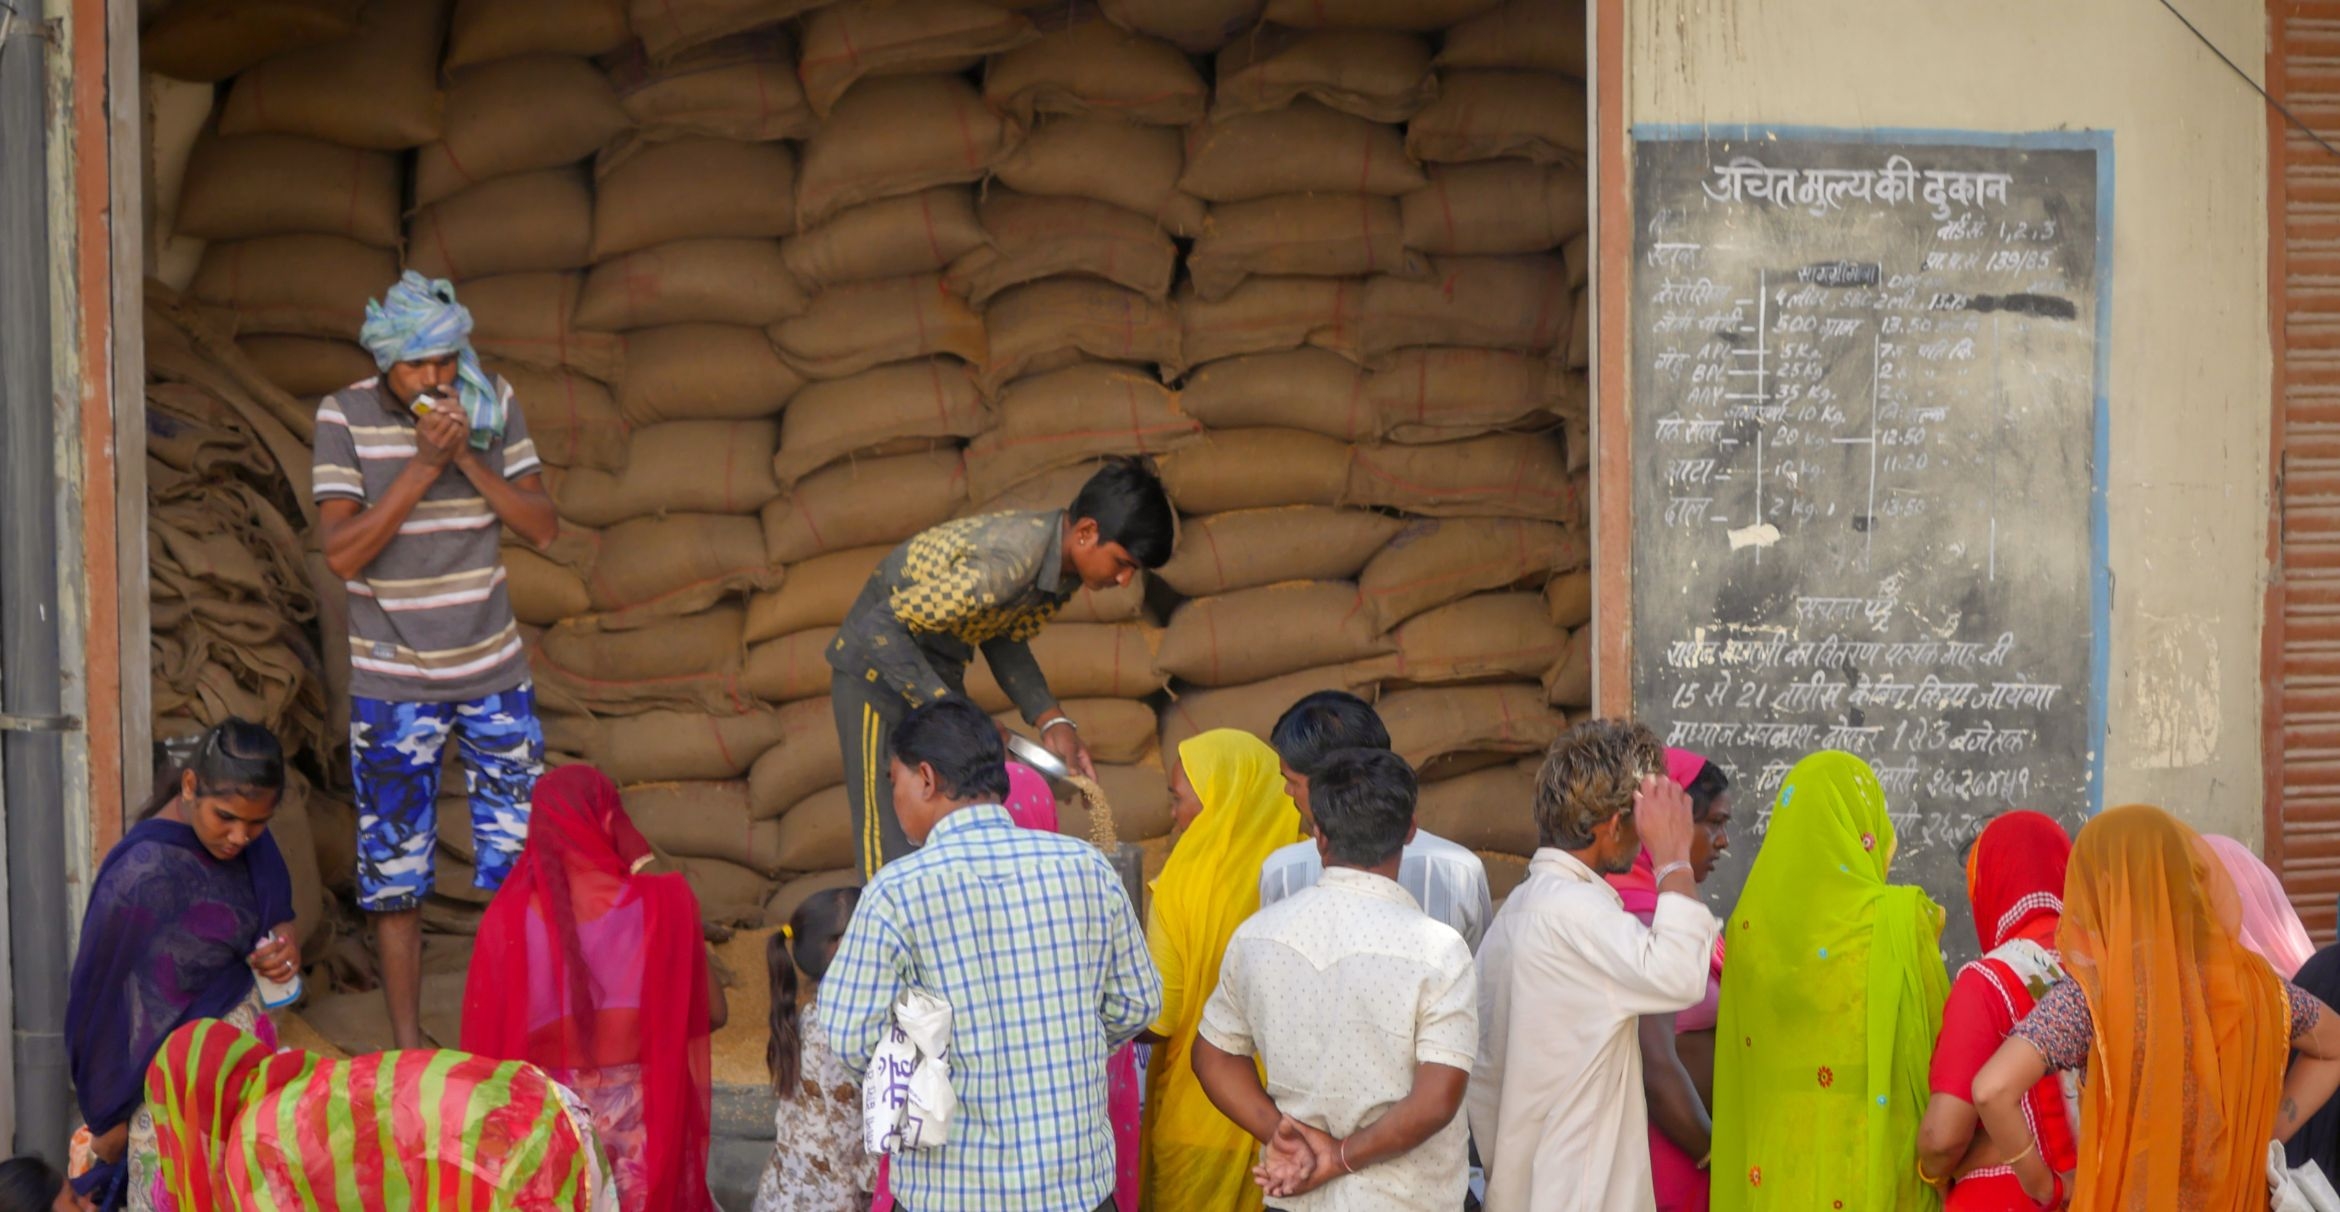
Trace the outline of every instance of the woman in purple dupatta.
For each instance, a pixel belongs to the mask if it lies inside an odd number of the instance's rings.
[[[89,1162],[73,1185],[104,1210],[160,1207],[152,1118],[142,1105],[147,1068],[170,1032],[196,1019],[221,1018],[253,1031],[274,1047],[273,1033],[259,1002],[255,973],[286,983],[298,973],[289,872],[267,828],[286,781],[278,740],[258,725],[232,718],[207,731],[189,765],[160,785],[136,824],[107,855],[94,882],[71,977],[66,1036],[70,1072],[87,1125]]]

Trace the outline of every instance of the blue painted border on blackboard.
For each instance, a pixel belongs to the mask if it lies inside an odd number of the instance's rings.
[[[2104,808],[2109,697],[2111,581],[2107,484],[2110,457],[2109,372],[2115,159],[2113,131],[2105,130],[2007,132],[1879,127],[1852,129],[1799,125],[1636,124],[1629,131],[1634,141],[1803,139],[1849,143],[1967,146],[2018,149],[2094,151],[2097,155],[2097,237],[2095,285],[2097,301],[2093,409],[2093,482],[2091,486],[2092,612],[2089,727],[2094,746],[2090,764],[2090,816]]]

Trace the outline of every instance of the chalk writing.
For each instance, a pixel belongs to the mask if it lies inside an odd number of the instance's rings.
[[[1907,157],[1895,154],[1875,169],[1777,169],[1751,156],[1737,156],[1712,168],[1714,178],[1703,185],[1706,197],[1717,202],[1769,201],[1779,206],[1803,208],[1815,217],[1842,210],[1852,201],[1873,202],[1881,206],[1898,206],[1920,201],[1931,207],[1935,220],[1949,219],[1957,206],[2006,205],[2013,178],[2009,173],[1927,169],[1921,173]]]

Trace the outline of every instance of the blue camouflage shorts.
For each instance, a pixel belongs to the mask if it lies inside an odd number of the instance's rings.
[[[435,815],[445,743],[452,732],[465,768],[472,821],[476,887],[491,890],[501,887],[525,845],[531,792],[543,768],[544,736],[534,712],[533,687],[525,682],[517,688],[463,702],[405,702],[353,697],[351,743],[358,820],[357,875],[360,909],[373,914],[417,909],[434,881]]]

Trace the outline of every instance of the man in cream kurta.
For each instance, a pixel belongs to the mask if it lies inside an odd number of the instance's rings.
[[[1499,910],[1478,954],[1481,1043],[1467,1098],[1468,1119],[1487,1175],[1485,1212],[1647,1212],[1654,1207],[1637,1017],[1683,1010],[1702,999],[1720,922],[1693,894],[1687,861],[1687,797],[1661,774],[1662,759],[1653,737],[1637,726],[1598,721],[1580,725],[1555,744],[1539,777],[1536,813],[1543,842],[1524,881]],[[1661,895],[1650,927],[1631,916],[1599,872],[1628,868],[1645,842],[1660,876]]]

